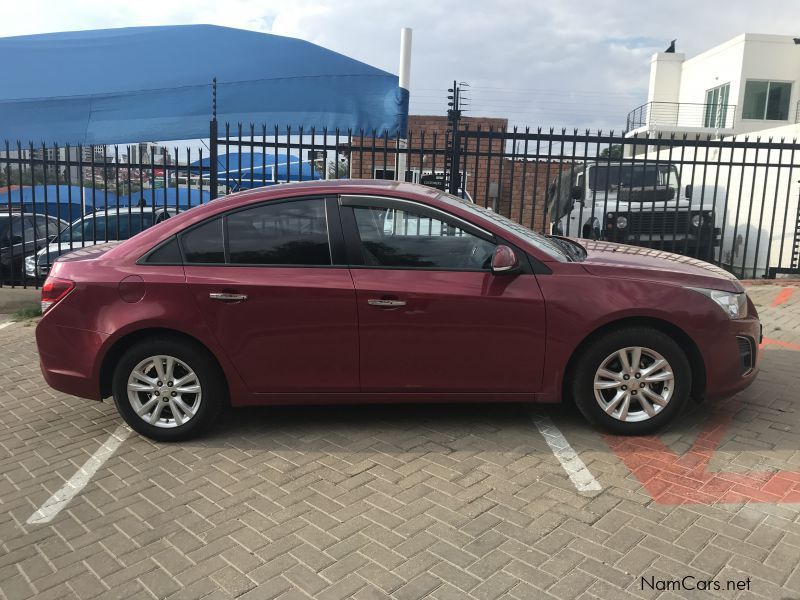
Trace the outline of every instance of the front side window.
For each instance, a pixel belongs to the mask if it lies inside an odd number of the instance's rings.
[[[332,264],[324,199],[309,199],[273,204],[267,204],[231,213],[227,216],[230,262],[234,264],[328,266]]]
[[[742,117],[746,119],[771,120],[788,120],[792,83],[786,82],[747,80],[745,88]]]
[[[413,211],[381,207],[357,207],[353,209],[360,240],[363,259],[367,266],[453,270],[490,270],[495,244],[444,221],[419,214]]]
[[[26,242],[34,241],[36,234],[32,218],[24,215],[23,217],[12,217],[10,236],[10,243],[14,245]]]

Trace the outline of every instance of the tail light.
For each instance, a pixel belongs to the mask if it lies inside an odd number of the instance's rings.
[[[41,290],[41,308],[42,314],[46,313],[49,309],[69,294],[75,287],[74,281],[52,277],[48,277],[44,283]]]

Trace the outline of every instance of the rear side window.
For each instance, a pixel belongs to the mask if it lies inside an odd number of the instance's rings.
[[[225,263],[222,227],[222,218],[218,217],[191,229],[180,236],[180,243],[183,251],[183,255],[186,263]]]
[[[229,259],[232,264],[329,266],[331,261],[324,199],[309,199],[275,204],[267,204],[231,213],[227,217]]]

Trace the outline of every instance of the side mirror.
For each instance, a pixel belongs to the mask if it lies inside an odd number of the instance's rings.
[[[515,253],[510,247],[503,245],[498,245],[495,250],[491,265],[492,271],[495,274],[504,274],[513,273],[517,271],[519,267],[519,262]]]
[[[693,189],[693,185],[689,184],[685,186],[685,196],[688,200],[692,198]]]
[[[573,186],[572,188],[571,195],[571,199],[574,200],[581,200],[583,197],[583,190],[581,186]]]

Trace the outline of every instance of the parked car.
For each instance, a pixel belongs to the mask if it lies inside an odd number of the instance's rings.
[[[23,280],[23,266],[26,259],[48,243],[68,223],[55,217],[31,212],[23,212],[19,210],[4,211],[0,207],[0,255],[0,281],[7,283],[15,283]]]
[[[618,244],[542,236],[493,212],[434,189],[413,184],[341,179],[280,185],[239,194],[179,214],[124,242],[92,246],[59,257],[42,289],[43,317],[35,330],[44,379],[57,390],[98,401],[112,395],[124,420],[139,433],[160,441],[184,440],[212,424],[223,406],[348,402],[481,401],[557,402],[572,397],[588,420],[617,434],[649,434],[676,417],[690,398],[729,396],[749,385],[757,375],[761,329],[756,310],[736,278],[711,264],[675,254]],[[426,231],[384,227],[388,215],[438,223]]]
[[[60,256],[77,248],[83,248],[110,241],[125,240],[176,213],[174,209],[146,207],[125,208],[99,209],[76,220],[72,224],[60,231],[50,244],[25,259],[25,273],[27,277],[43,279],[48,274],[53,262]]]
[[[710,260],[720,243],[720,229],[717,225],[717,216],[725,213],[724,193],[705,190],[697,194],[692,194],[692,186],[681,186],[676,167],[668,162],[655,164],[622,164],[590,163],[566,169],[555,178],[548,189],[548,207],[552,223],[552,232],[556,234],[624,243],[670,251],[706,260]]]

